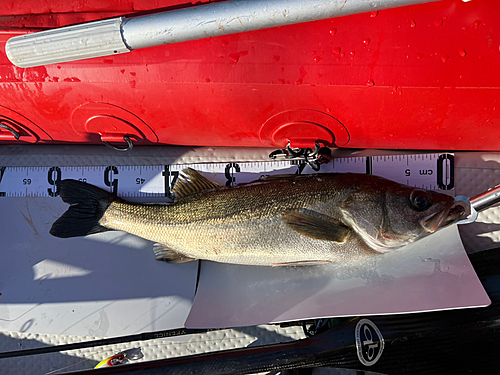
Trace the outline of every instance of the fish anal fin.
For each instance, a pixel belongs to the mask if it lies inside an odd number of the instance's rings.
[[[292,211],[287,211],[283,213],[284,221],[287,226],[293,230],[304,236],[320,240],[332,241],[339,243],[344,243],[352,232],[348,227],[336,220],[327,218],[313,212],[309,212],[301,210],[294,210]]]
[[[172,191],[172,192],[177,198],[194,194],[198,192],[216,189],[222,186],[212,181],[205,177],[195,170],[191,168],[186,168],[181,171]]]
[[[158,261],[162,261],[173,264],[184,263],[196,260],[196,259],[187,256],[174,250],[163,244],[155,243],[153,247],[157,262]]]
[[[284,267],[303,266],[319,265],[331,263],[331,261],[327,260],[312,260],[306,261],[308,260],[304,261],[289,262],[279,263],[272,263],[271,266],[274,267]]]

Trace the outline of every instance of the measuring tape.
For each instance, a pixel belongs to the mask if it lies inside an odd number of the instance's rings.
[[[64,179],[73,179],[86,182],[114,193],[121,197],[141,198],[146,197],[169,197],[181,170],[188,167],[207,174],[210,179],[222,185],[231,186],[256,180],[261,177],[276,174],[300,174],[317,173],[306,163],[287,160],[276,161],[188,164],[145,166],[85,166],[63,167],[56,166],[38,167],[0,167],[0,198],[11,197],[59,197],[57,183]],[[332,159],[330,163],[321,166],[321,173],[366,173],[381,176],[408,185],[430,190],[454,190],[454,154],[419,154],[417,155],[405,155],[341,158]]]

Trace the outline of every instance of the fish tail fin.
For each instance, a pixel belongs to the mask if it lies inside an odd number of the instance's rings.
[[[81,236],[111,230],[100,225],[99,221],[110,204],[114,201],[121,200],[114,195],[99,188],[81,181],[66,179],[58,183],[59,192],[61,197],[64,202],[70,204],[69,208],[52,226],[49,233],[56,237],[65,238]]]

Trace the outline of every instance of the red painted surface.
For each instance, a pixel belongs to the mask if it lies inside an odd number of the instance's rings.
[[[3,52],[0,56],[0,119],[18,114],[17,121],[37,136],[40,143],[99,143],[103,133],[107,140],[121,140],[123,135],[131,135],[135,144],[167,144],[221,146],[262,146],[283,147],[289,139],[296,145],[305,145],[317,138],[341,147],[471,150],[500,150],[500,4],[495,0],[472,1],[446,0],[440,2],[214,38],[140,50],[120,55],[26,69],[14,67]],[[0,31],[1,47],[11,36],[31,31],[145,10],[180,5],[180,1],[67,1],[51,1],[52,6],[33,1],[2,3],[0,25],[11,29]],[[33,142],[33,135],[21,137],[17,142],[8,131],[0,129],[0,143]]]

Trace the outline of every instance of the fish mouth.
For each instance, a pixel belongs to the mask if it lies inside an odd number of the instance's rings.
[[[456,222],[465,214],[465,207],[459,203],[452,202],[449,206],[444,208],[441,210],[428,216],[421,220],[421,224],[424,229],[430,233],[433,233],[439,229],[443,228]]]

